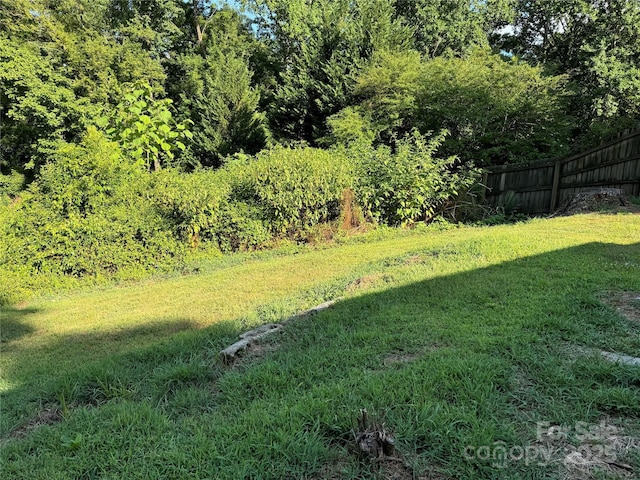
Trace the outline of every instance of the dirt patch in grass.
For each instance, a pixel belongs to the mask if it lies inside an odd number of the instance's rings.
[[[432,479],[445,480],[445,477],[435,476],[437,477],[429,476],[416,475],[410,467],[400,458],[385,458],[380,460],[380,478],[387,480],[423,480]]]
[[[426,260],[424,256],[420,254],[416,254],[416,255],[409,256],[404,262],[405,265],[410,265],[421,264],[425,263]]]
[[[376,273],[378,274],[367,275],[359,278],[350,283],[346,288],[347,292],[352,293],[360,290],[364,290],[372,288],[384,282],[388,282],[391,277],[387,275],[380,273]]]
[[[246,353],[241,360],[247,364],[259,361],[263,359],[270,353],[277,351],[280,347],[280,343],[273,339],[261,339],[251,344]]]
[[[628,464],[625,460],[629,453],[640,447],[640,438],[636,435],[627,433],[619,424],[624,422],[628,424],[628,419],[617,419],[608,418],[603,420],[597,425],[588,425],[582,430],[565,430],[553,426],[547,433],[540,436],[534,446],[541,452],[545,452],[545,459],[550,464],[559,465],[562,480],[592,480],[604,478],[624,479],[629,478],[638,478],[636,469]]]
[[[0,441],[0,445],[7,440],[12,439],[23,438],[27,436],[34,430],[45,425],[52,425],[60,422],[64,419],[62,411],[57,407],[50,407],[42,410],[30,420],[26,423],[15,429],[6,437]]]
[[[421,358],[424,352],[412,352],[398,351],[394,351],[385,356],[382,363],[386,366],[398,364],[409,363],[417,360]]]
[[[598,356],[600,355],[600,350],[582,345],[565,342],[560,345],[560,350],[565,358],[571,362],[574,362],[585,357]]]
[[[340,461],[336,461],[329,464],[324,465],[317,473],[310,478],[313,480],[339,480],[344,478],[343,471],[347,469],[349,465],[345,462]]]
[[[602,302],[612,307],[621,315],[633,322],[640,322],[640,293],[636,292],[621,291],[623,292],[608,292],[601,297]]]

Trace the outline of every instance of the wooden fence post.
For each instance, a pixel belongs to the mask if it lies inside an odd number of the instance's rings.
[[[500,178],[499,195],[497,199],[496,205],[500,205],[501,202],[504,201],[504,193],[506,185],[506,177],[507,173],[503,171]]]
[[[556,161],[555,163],[554,170],[553,183],[552,187],[550,205],[549,209],[549,213],[551,213],[556,209],[558,202],[559,186],[561,166],[561,161]]]

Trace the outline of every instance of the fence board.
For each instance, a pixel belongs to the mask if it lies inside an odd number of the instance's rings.
[[[485,200],[490,206],[497,207],[502,204],[507,192],[514,192],[521,212],[531,214],[548,213],[554,210],[571,194],[598,188],[621,188],[626,195],[635,196],[640,195],[640,130],[625,135],[613,141],[561,160],[534,164],[499,166],[488,170],[484,178],[486,187]]]

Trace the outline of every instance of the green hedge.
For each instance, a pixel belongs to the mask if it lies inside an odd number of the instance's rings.
[[[187,174],[173,170],[166,170],[151,176],[150,190],[154,203],[163,216],[172,223],[172,231],[180,240],[194,248],[204,243],[210,243],[224,252],[257,248],[267,243],[270,239],[269,230],[264,222],[262,210],[241,201],[233,201],[232,196],[232,184],[227,171],[199,171]]]
[[[295,236],[308,230],[317,224],[338,218],[340,200],[344,190],[352,187],[354,181],[352,164],[344,153],[311,148],[288,148],[279,146],[259,153],[255,158],[241,157],[229,163],[226,167],[233,190],[234,201],[242,201],[262,210],[263,218],[274,236]]]
[[[150,175],[123,161],[117,145],[109,141],[99,132],[92,129],[87,132],[80,145],[61,143],[51,161],[43,167],[37,180],[6,208],[0,232],[0,276],[12,279],[6,282],[0,295],[7,301],[24,296],[25,285],[38,289],[48,283],[75,285],[74,279],[91,277],[94,281],[104,278],[134,278],[148,275],[149,271],[168,270],[182,259],[187,249],[172,233],[172,225],[150,201],[148,186]]]

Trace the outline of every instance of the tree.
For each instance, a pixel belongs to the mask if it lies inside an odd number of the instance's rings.
[[[545,77],[540,69],[514,59],[507,59],[484,50],[477,50],[465,58],[449,58],[441,57],[428,61],[422,61],[417,53],[388,52],[377,56],[359,78],[356,91],[362,98],[360,104],[344,111],[330,119],[335,140],[342,141],[357,138],[359,132],[371,132],[374,143],[392,145],[396,138],[402,138],[415,127],[422,133],[447,129],[452,134],[443,141],[442,152],[448,155],[457,155],[462,161],[485,165],[530,161],[560,155],[567,150],[567,118],[563,113],[563,76]]]
[[[414,127],[415,115],[418,108],[417,96],[423,82],[423,62],[420,54],[415,51],[398,52],[394,51],[382,51],[375,53],[369,65],[363,69],[356,82],[354,90],[354,97],[360,100],[359,104],[345,109],[337,114],[329,118],[328,122],[332,130],[330,138],[341,143],[349,143],[364,140],[377,144],[392,145],[396,139],[406,136]]]
[[[587,135],[583,142],[576,144],[579,148],[635,124],[640,118],[640,3],[635,0],[612,0],[608,1],[572,0],[561,2],[550,0],[531,1],[519,0],[518,11],[513,31],[503,36],[501,48],[521,55],[530,62],[542,65],[549,71],[568,75],[570,89],[575,92],[570,109],[578,119],[574,135],[578,137]]]
[[[395,17],[394,2],[390,0],[321,0],[314,2],[279,0],[255,0],[250,3],[256,13],[261,41],[268,46],[270,54],[262,59],[268,63],[261,68],[264,78],[272,79],[272,83],[263,88],[262,104],[267,112],[271,128],[277,138],[314,143],[326,134],[326,118],[352,103],[352,93],[358,73],[375,51],[387,48],[403,48],[410,45],[411,30]]]
[[[74,93],[72,81],[58,70],[35,43],[24,43],[0,37],[0,116],[1,120],[0,151],[0,169],[5,170],[13,169],[21,171],[38,167],[43,159],[35,157],[39,148],[56,139],[71,139],[80,132],[83,126],[83,119],[91,109],[82,104]]]
[[[70,142],[77,141],[94,118],[120,101],[124,85],[144,78],[160,93],[165,75],[156,52],[161,48],[147,49],[141,34],[134,38],[128,25],[117,25],[112,30],[109,16],[114,3],[106,0],[18,0],[14,1],[0,0],[0,25],[5,28],[0,36],[0,112],[2,116],[2,135],[0,141],[0,168],[37,171],[55,142],[61,140]]]
[[[264,115],[258,111],[259,92],[252,84],[252,73],[249,68],[249,58],[256,42],[238,14],[230,9],[208,11],[211,16],[201,21],[203,27],[196,30],[189,29],[190,42],[185,42],[184,51],[170,63],[168,88],[169,93],[176,102],[181,119],[191,122],[194,135],[190,155],[190,162],[197,166],[218,167],[224,157],[237,152],[256,153],[265,146],[269,136]]]
[[[563,112],[565,98],[564,85],[565,79],[561,76],[545,76],[541,68],[533,67],[514,58],[508,59],[481,50],[464,59],[449,59],[439,58],[425,64],[424,75],[426,80],[420,92],[418,102],[420,108],[416,120],[423,130],[442,128],[450,129],[451,136],[444,146],[444,152],[459,154],[462,159],[471,160],[480,165],[526,162],[545,159],[566,153],[568,146],[568,119]]]
[[[396,4],[397,16],[414,29],[414,42],[413,47],[427,56],[433,58],[448,53],[459,54],[465,52],[474,47],[484,47],[488,45],[488,35],[495,29],[508,23],[513,17],[515,0],[398,0]]]

